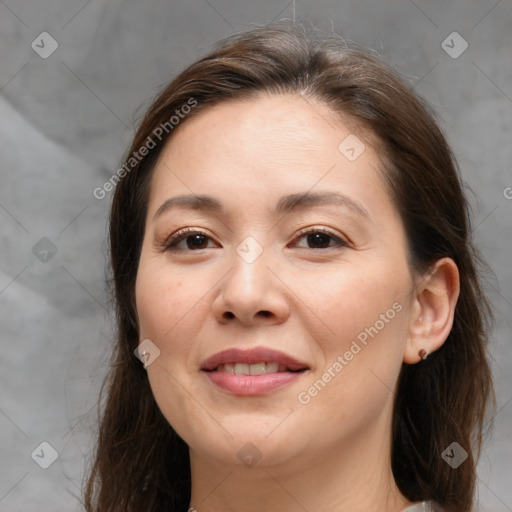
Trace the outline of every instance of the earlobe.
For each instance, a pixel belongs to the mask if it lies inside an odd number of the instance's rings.
[[[425,349],[421,348],[418,354],[422,360],[423,360],[427,359],[428,355],[428,353]]]
[[[447,257],[439,260],[433,265],[429,273],[420,280],[415,288],[415,297],[411,313],[409,332],[409,336],[404,354],[404,362],[408,364],[415,364],[426,358],[430,354],[440,348],[446,340],[452,328],[456,304],[458,299],[460,289],[458,268],[452,259]]]

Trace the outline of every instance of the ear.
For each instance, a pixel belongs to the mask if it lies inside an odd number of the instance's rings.
[[[428,274],[419,280],[414,291],[415,296],[412,304],[408,339],[403,359],[405,363],[414,364],[422,360],[423,350],[427,355],[438,349],[446,340],[452,328],[455,309],[460,289],[458,268],[452,258],[442,258],[435,263]]]

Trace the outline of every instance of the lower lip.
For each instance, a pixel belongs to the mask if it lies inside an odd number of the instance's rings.
[[[242,375],[230,374],[226,372],[211,371],[209,372],[204,372],[209,379],[219,388],[234,395],[251,396],[263,395],[282,387],[298,379],[305,372],[279,372],[262,375]]]

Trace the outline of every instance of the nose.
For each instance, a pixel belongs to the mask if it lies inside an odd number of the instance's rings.
[[[277,272],[270,268],[271,262],[265,251],[254,261],[249,263],[236,253],[234,254],[232,267],[221,282],[220,289],[212,305],[213,313],[218,322],[224,324],[240,324],[244,326],[259,325],[269,325],[282,323],[289,317],[290,311],[285,286],[282,281],[276,276]]]

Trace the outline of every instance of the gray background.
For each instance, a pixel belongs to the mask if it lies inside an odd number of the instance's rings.
[[[510,342],[512,306],[511,236],[512,204],[510,153],[512,138],[512,4],[511,0],[451,1],[337,1],[333,0],[265,1],[192,0],[185,2],[74,0],[65,2],[0,0],[0,212],[1,242],[0,279],[1,361],[0,430],[1,434],[0,512],[80,510],[79,497],[84,465],[93,444],[97,395],[106,367],[112,333],[105,282],[106,222],[110,197],[97,201],[91,191],[105,182],[117,168],[138,120],[154,94],[180,69],[209,50],[213,42],[236,31],[282,18],[308,19],[319,27],[380,51],[394,67],[412,79],[417,90],[437,107],[467,184],[476,192],[472,197],[475,242],[494,271],[485,275],[486,287],[497,313],[491,348],[498,398],[498,413],[493,434],[482,453],[478,482],[480,510],[497,512],[512,511],[512,359]],[[441,44],[455,30],[470,44],[458,58],[451,58]],[[46,59],[31,48],[32,41],[42,46],[40,34],[46,30],[58,43],[58,49]],[[36,448],[45,440],[58,452],[58,459],[46,470],[35,463],[51,462],[49,449]],[[454,51],[461,50],[460,42],[453,41]],[[45,38],[44,52],[51,47]]]

